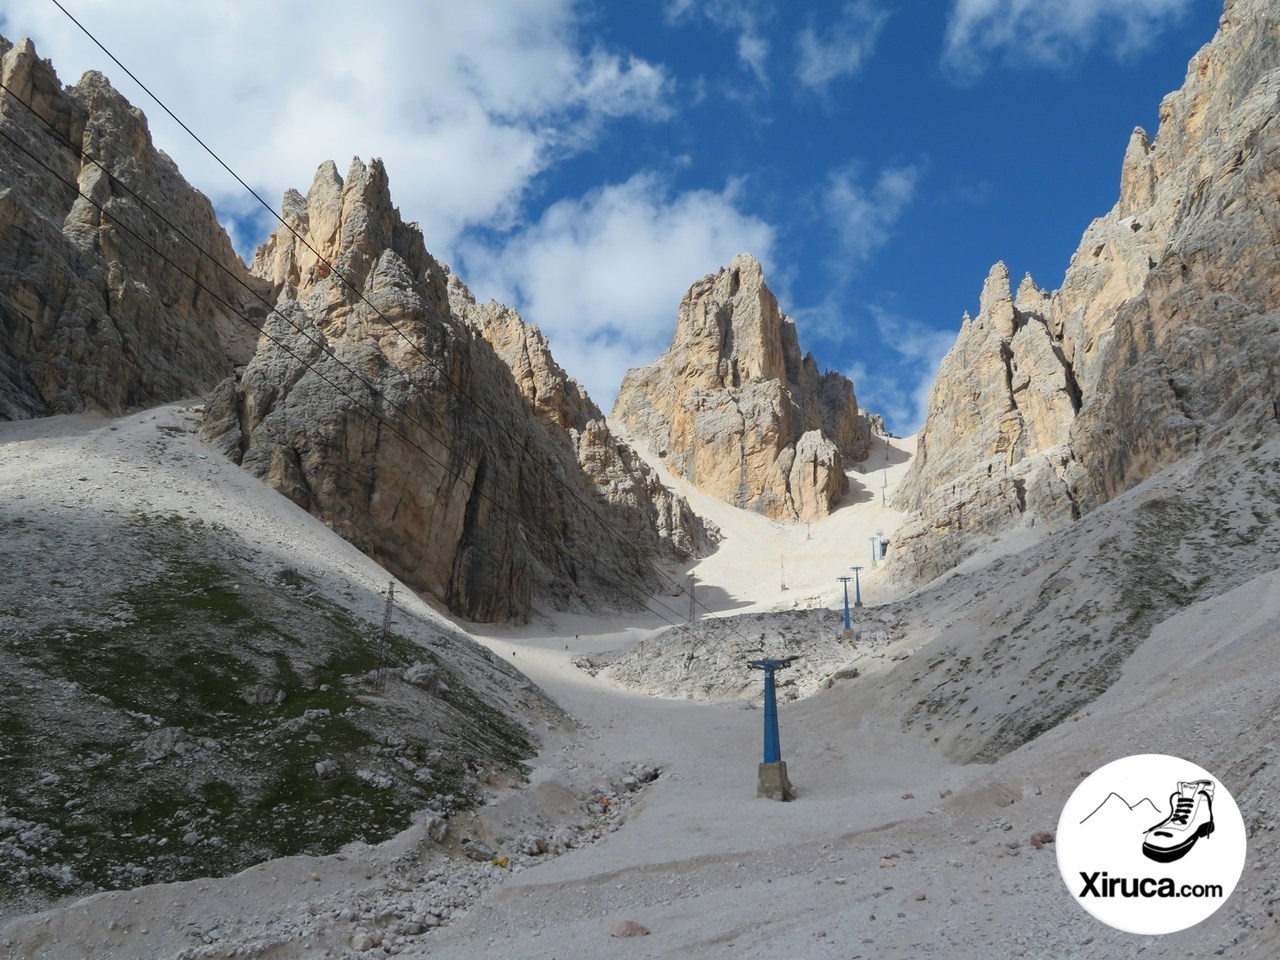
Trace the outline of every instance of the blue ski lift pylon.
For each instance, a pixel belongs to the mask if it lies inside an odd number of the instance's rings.
[[[749,668],[762,670],[764,674],[764,729],[763,760],[759,766],[757,796],[784,801],[795,799],[795,792],[788,779],[786,765],[781,758],[776,696],[775,672],[792,664],[799,657],[790,657],[753,660],[748,662]]]

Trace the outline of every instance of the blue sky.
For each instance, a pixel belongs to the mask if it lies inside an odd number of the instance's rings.
[[[557,357],[607,412],[625,368],[652,360],[669,340],[681,293],[741,250],[752,252],[820,365],[852,374],[860,402],[903,434],[919,426],[928,382],[994,261],[1004,259],[1016,282],[1029,270],[1042,287],[1055,289],[1087,223],[1114,205],[1128,133],[1138,124],[1155,134],[1159,100],[1181,84],[1189,57],[1213,35],[1222,5],[1214,0],[968,0],[785,3],[768,0],[661,0],[608,3],[567,0],[381,0],[356,8],[329,0],[160,5],[142,0],[65,0],[65,5],[255,187],[274,203],[289,185],[305,190],[321,160],[381,156],[403,215],[422,224],[428,247],[483,297],[509,302],[548,334]],[[67,83],[89,68],[103,71],[151,120],[156,142],[214,202],[242,252],[263,238],[267,217],[47,0],[9,0],[0,21],[5,36],[31,35]]]

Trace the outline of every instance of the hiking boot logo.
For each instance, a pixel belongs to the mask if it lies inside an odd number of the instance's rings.
[[[1163,863],[1177,861],[1186,855],[1199,839],[1209,837],[1214,831],[1213,804],[1214,783],[1210,779],[1178,783],[1178,789],[1170,795],[1170,815],[1145,831],[1141,850],[1148,859]]]
[[[1187,928],[1208,918],[1225,903],[1240,880],[1246,856],[1247,836],[1243,818],[1229,788],[1208,771],[1184,759],[1164,754],[1138,754],[1114,760],[1089,773],[1078,783],[1062,808],[1054,843],[1059,870],[1069,895],[1085,912],[1116,929],[1143,936],[1163,935]]]

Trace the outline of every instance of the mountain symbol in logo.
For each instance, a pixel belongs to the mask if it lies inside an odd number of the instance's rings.
[[[1144,825],[1139,829],[1139,833],[1145,831],[1151,823],[1158,821],[1163,815],[1151,799],[1145,797],[1132,804],[1119,794],[1112,791],[1093,811],[1080,821],[1082,825],[1091,821],[1092,825],[1105,824],[1121,824],[1131,822],[1140,822]]]

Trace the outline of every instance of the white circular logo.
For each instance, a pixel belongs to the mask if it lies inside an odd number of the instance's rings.
[[[1204,769],[1174,756],[1147,754],[1123,758],[1103,766],[1080,783],[1066,803],[1060,818],[1055,843],[1060,872],[1071,896],[1090,914],[1112,927],[1134,934],[1157,935],[1183,930],[1211,916],[1231,895],[1243,870],[1247,839],[1240,811],[1227,789]]]

